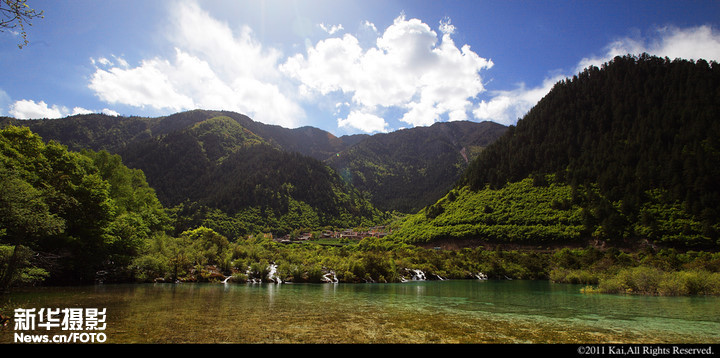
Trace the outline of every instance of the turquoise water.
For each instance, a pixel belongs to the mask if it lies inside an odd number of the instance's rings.
[[[38,308],[47,307],[66,308],[77,307],[106,309],[105,342],[110,343],[508,343],[720,343],[720,297],[655,297],[580,293],[582,286],[535,281],[489,281],[459,280],[455,281],[417,281],[393,284],[174,284],[106,285],[66,288],[40,288],[15,292],[9,298],[8,307]],[[12,323],[0,330],[0,343],[13,342],[18,331]],[[48,334],[42,330],[24,334]],[[55,329],[50,334],[68,333]]]

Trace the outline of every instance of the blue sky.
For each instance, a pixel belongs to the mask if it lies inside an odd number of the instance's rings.
[[[60,118],[77,113],[98,112],[123,115],[159,116],[196,108],[238,111],[262,122],[291,128],[310,125],[338,135],[382,132],[452,120],[491,121],[513,125],[560,79],[574,75],[588,65],[599,65],[617,55],[647,53],[661,56],[720,61],[720,1],[498,1],[465,0],[457,1],[191,0],[105,0],[28,0],[29,5],[44,12],[44,19],[38,19],[26,30],[30,44],[19,50],[20,37],[13,31],[0,32],[0,115],[22,118]]]

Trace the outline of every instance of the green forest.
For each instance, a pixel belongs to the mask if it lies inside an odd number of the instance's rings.
[[[720,112],[720,67],[715,63],[663,59],[645,55],[618,57],[600,68],[594,67],[560,83],[513,127],[495,129],[494,136],[454,142],[427,135],[411,136],[395,145],[422,143],[437,162],[406,158],[410,150],[391,154],[393,145],[378,137],[334,138],[306,128],[296,131],[261,126],[227,113],[191,112],[156,120],[116,119],[83,117],[78,121],[9,121],[0,130],[0,290],[23,285],[90,284],[100,282],[400,282],[412,279],[419,269],[428,279],[538,279],[587,285],[585,292],[637,293],[659,295],[720,294],[720,191],[714,184],[720,181]],[[322,233],[350,229],[361,232],[380,225],[393,233],[384,237],[326,238]],[[433,185],[444,190],[414,202],[400,203],[408,189],[422,191]],[[397,196],[383,202],[405,205],[409,212],[374,205],[372,200],[394,191]],[[320,158],[336,152],[333,162],[289,149],[312,137],[306,148]],[[309,232],[309,240],[279,241],[280,236],[293,238]],[[409,176],[425,174],[416,187]],[[444,161],[451,170],[430,167]],[[457,180],[454,187],[439,173]]]
[[[119,156],[103,152],[70,152],[66,147],[55,142],[46,143],[27,128],[10,126],[3,129],[0,135],[0,173],[2,189],[0,193],[0,269],[1,288],[5,289],[16,283],[29,283],[44,279],[51,284],[66,284],[95,282],[99,275],[122,277],[127,275],[124,271],[143,249],[149,239],[166,231],[170,222],[165,210],[148,184],[142,171],[130,169],[123,165]]]
[[[373,205],[383,211],[415,212],[442,197],[462,175],[468,164],[480,152],[504,133],[507,127],[493,122],[480,122],[457,121],[437,123],[431,126],[400,130],[395,132],[376,134],[326,160],[345,180],[362,192],[366,192]]]
[[[173,208],[179,218],[176,222],[175,234],[201,225],[208,225],[225,236],[236,237],[263,232],[284,235],[298,228],[315,228],[325,226],[352,226],[369,225],[384,216],[359,192],[344,182],[338,174],[319,160],[294,152],[281,150],[228,117],[220,116],[201,121],[184,130],[174,132],[145,141],[122,152],[123,161],[134,168],[141,168],[148,177],[149,184],[157,190],[157,196],[166,207]]]

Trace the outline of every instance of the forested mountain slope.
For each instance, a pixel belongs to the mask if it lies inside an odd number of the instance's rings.
[[[720,86],[720,64],[703,61],[671,60],[645,55],[618,57],[599,68],[591,67],[574,77],[560,82],[523,118],[494,143],[486,148],[470,166],[455,189],[447,196],[410,219],[395,237],[406,240],[431,241],[445,239],[523,243],[586,241],[624,245],[643,242],[684,247],[718,247],[720,195]],[[512,209],[518,196],[523,197],[524,210]],[[493,229],[501,228],[503,235],[492,234]],[[564,227],[563,235],[554,231]]]
[[[85,114],[56,119],[19,120],[11,118],[0,118],[0,124],[5,125],[9,124],[26,126],[46,140],[56,140],[66,145],[72,150],[90,149],[117,152],[140,141],[165,135],[186,129],[213,117],[227,117],[232,119],[243,127],[262,138],[269,143],[285,151],[295,151],[322,160],[356,143],[366,136],[344,136],[339,138],[326,131],[310,127],[290,129],[274,125],[269,125],[254,121],[245,115],[228,111],[193,110],[156,118],[113,116],[98,114]]]
[[[180,207],[180,215],[187,217],[201,217],[178,228],[178,232],[205,223],[209,215],[219,216],[235,228],[231,230],[218,229],[222,234],[233,237],[267,231],[277,234],[284,234],[296,228],[313,228],[327,225],[350,226],[374,223],[379,212],[353,188],[345,184],[335,172],[318,160],[295,152],[282,150],[246,128],[230,117],[222,116],[211,118],[180,130],[139,142],[120,151],[124,161],[128,166],[141,169],[147,174],[149,184],[155,188],[161,201],[168,207]]]
[[[194,110],[157,118],[115,117],[99,114],[78,115],[60,119],[19,120],[4,117],[0,123],[26,126],[47,140],[55,140],[76,151],[85,149],[104,150],[121,155],[128,166],[143,170],[165,205],[173,206],[183,202],[203,201],[204,205],[217,207],[201,190],[199,180],[204,177],[202,185],[210,187],[209,177],[227,186],[232,182],[222,176],[223,170],[235,171],[236,187],[249,184],[245,176],[258,174],[229,168],[229,163],[215,169],[215,165],[234,155],[236,164],[240,163],[238,151],[256,165],[262,165],[252,157],[267,158],[269,152],[295,162],[271,169],[277,173],[298,172],[293,166],[308,160],[289,154],[295,153],[324,162],[339,173],[349,188],[357,188],[365,198],[384,211],[412,212],[435,201],[451,188],[472,158],[507,128],[495,123],[452,122],[373,135],[354,135],[338,137],[321,129],[310,127],[290,129],[256,122],[241,114],[224,111]],[[278,201],[270,198],[259,199],[259,193],[244,199],[243,204]],[[222,207],[227,207],[228,199],[214,194],[213,198],[224,201]],[[310,188],[296,188],[297,193]],[[320,194],[315,200],[326,197]],[[279,159],[267,163],[277,163]]]
[[[442,197],[454,184],[467,167],[468,162],[502,134],[508,127],[492,122],[441,122],[431,126],[400,130],[392,133],[377,134],[367,138],[326,161],[358,189],[369,193],[373,203],[381,210],[395,210],[406,213],[414,212]]]

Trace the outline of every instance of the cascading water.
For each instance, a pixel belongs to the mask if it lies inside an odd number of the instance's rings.
[[[332,283],[338,283],[339,281],[335,273],[336,272],[330,271],[323,275],[323,282]]]
[[[273,263],[274,264],[270,264],[269,269],[269,273],[267,277],[270,281],[274,282],[279,284],[283,282],[281,278],[277,276],[277,265]]]
[[[401,279],[402,282],[418,281],[425,281],[429,280],[427,274],[423,271],[419,269],[406,269],[406,271],[409,275],[409,279],[404,276]],[[277,264],[271,263],[268,267],[268,271],[267,280],[274,283],[280,284],[284,282],[277,274]],[[322,277],[322,281],[328,283],[340,283],[334,271],[329,270]],[[254,277],[249,267],[247,271],[248,277],[253,277],[248,280],[249,283],[262,283],[263,279]],[[488,280],[488,276],[481,272],[479,272],[473,275],[479,280]],[[445,280],[443,277],[431,273],[432,279]],[[229,283],[233,276],[227,276],[222,282],[225,284]]]
[[[424,281],[428,278],[426,277],[425,273],[422,270],[416,269],[417,270],[413,270],[414,274],[412,278],[413,280]]]
[[[402,280],[403,282],[414,281],[423,281],[427,280],[427,278],[425,274],[422,270],[418,269],[408,269],[408,270],[411,274],[411,275],[410,279],[403,278]]]

